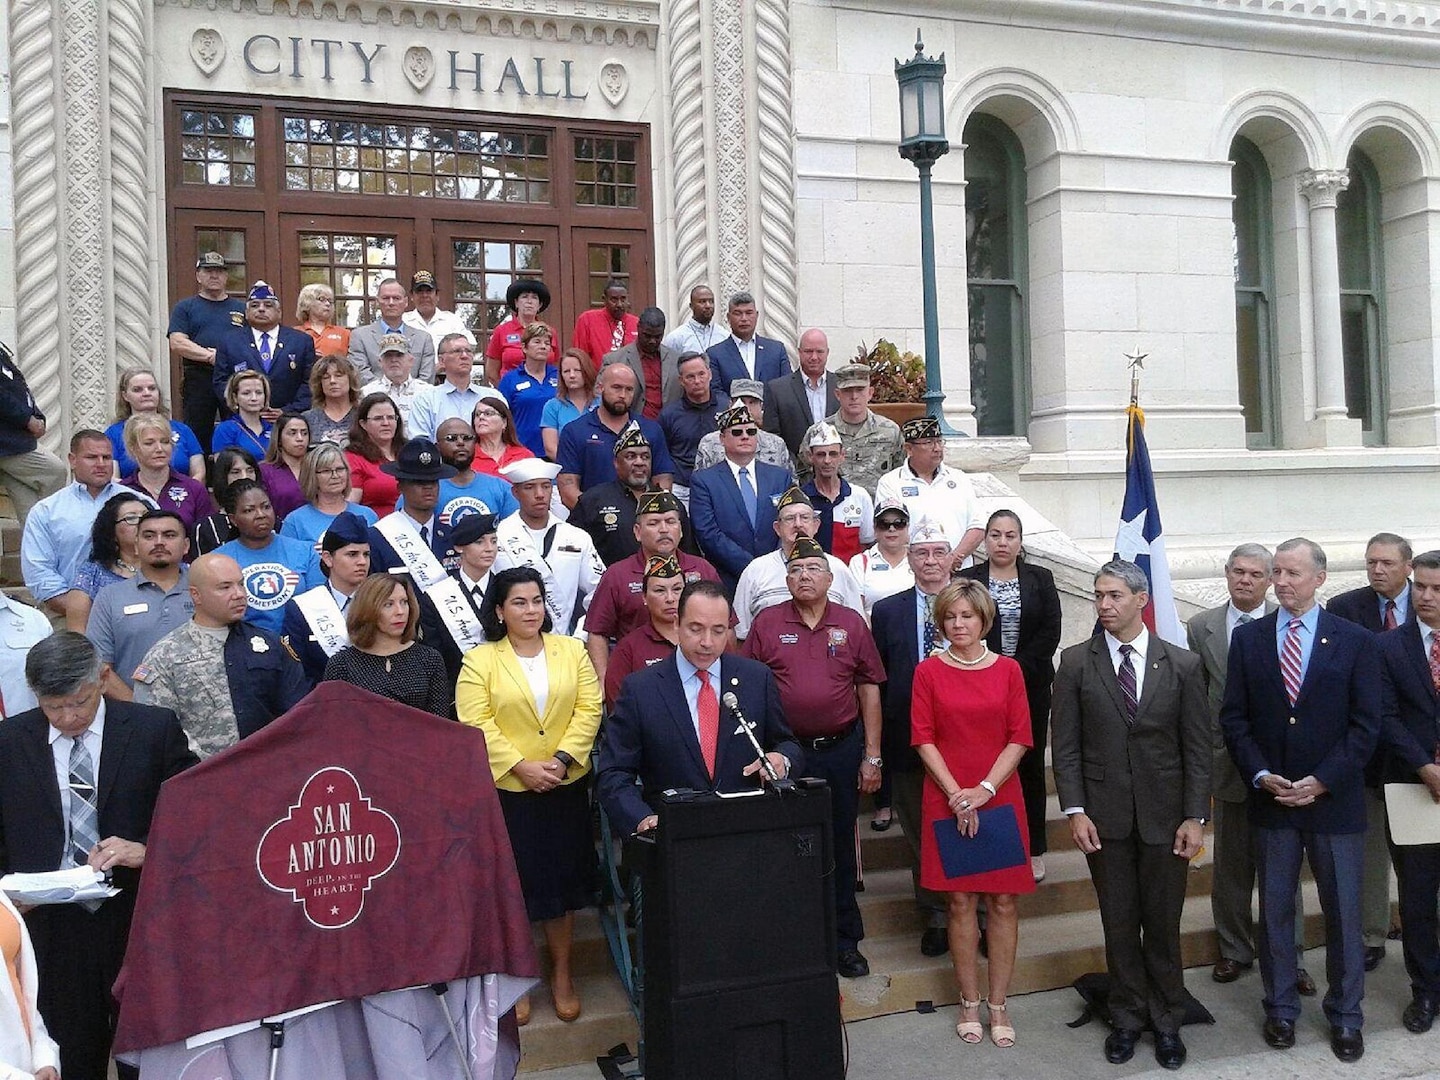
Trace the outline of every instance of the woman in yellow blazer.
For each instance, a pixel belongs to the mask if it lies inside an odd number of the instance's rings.
[[[581,1014],[581,1003],[570,973],[574,911],[591,905],[596,887],[596,861],[585,777],[601,719],[601,692],[598,677],[580,641],[552,633],[541,575],[527,566],[500,572],[493,577],[482,622],[489,643],[472,649],[464,658],[457,686],[457,711],[460,721],[483,731],[530,919],[542,923],[553,966],[551,981],[556,1016],[571,1022]],[[517,1022],[524,1024],[530,1018],[528,996],[516,1005]]]

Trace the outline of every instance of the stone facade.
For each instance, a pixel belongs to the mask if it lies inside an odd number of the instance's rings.
[[[1272,541],[1300,531],[1341,542],[1382,526],[1423,538],[1440,535],[1440,497],[1419,481],[1440,465],[1440,381],[1434,253],[1440,247],[1440,75],[1440,4],[1353,0],[1106,0],[951,0],[943,5],[827,0],[406,0],[402,3],[245,0],[219,5],[189,0],[26,0],[8,7],[9,123],[0,98],[0,327],[12,334],[45,406],[68,426],[106,420],[117,368],[141,361],[163,366],[167,286],[162,99],[169,88],[622,120],[651,127],[656,300],[678,320],[691,285],[752,289],[761,300],[762,331],[792,343],[808,325],[828,331],[835,362],[878,335],[922,351],[916,170],[897,155],[898,103],[893,63],[908,56],[918,23],[928,52],[946,54],[950,154],[934,167],[942,363],[950,422],[973,433],[967,304],[965,126],[980,113],[1004,125],[1020,144],[1025,178],[1024,361],[1029,424],[1003,444],[964,447],[1089,550],[1105,551],[1118,509],[1128,350],[1149,352],[1142,392],[1173,550],[1201,565],[1236,535]],[[1381,343],[1383,436],[1368,441],[1346,410],[1335,206],[1357,146],[1377,169],[1386,319]],[[1270,176],[1274,275],[1273,446],[1248,445],[1237,370],[1231,148],[1238,134],[1260,149]],[[549,91],[520,98],[505,76],[507,58],[525,78],[543,62]]]

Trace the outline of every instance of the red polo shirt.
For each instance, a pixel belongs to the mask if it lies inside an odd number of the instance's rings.
[[[860,715],[856,687],[862,684],[879,684],[887,680],[884,667],[871,634],[860,612],[828,601],[822,617],[814,629],[805,624],[793,599],[757,613],[741,653],[766,664],[776,676],[782,709],[796,736],[806,739],[837,735]]]
[[[652,621],[648,621],[631,631],[618,643],[610,655],[605,678],[604,694],[607,707],[612,707],[620,695],[623,681],[628,675],[667,658],[675,652],[676,646],[657,631]]]
[[[639,626],[649,625],[649,615],[644,603],[643,582],[645,554],[641,551],[607,567],[602,576],[585,614],[585,628],[588,633],[600,635],[618,641]],[[707,560],[677,550],[675,554],[686,582],[702,579],[720,583],[718,572]]]

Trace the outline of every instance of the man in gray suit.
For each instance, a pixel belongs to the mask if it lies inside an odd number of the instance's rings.
[[[1149,600],[1146,573],[1130,561],[1115,559],[1101,567],[1094,581],[1095,608],[1102,631],[1063,652],[1055,679],[1052,709],[1052,761],[1059,803],[1070,822],[1073,840],[1087,856],[1100,910],[1111,988],[1108,1002],[1114,1026],[1104,1045],[1107,1060],[1118,1065],[1130,1060],[1143,1028],[1154,1027],[1156,1061],[1166,1069],[1179,1069],[1187,1055],[1179,1030],[1185,1003],[1179,928],[1190,860],[1199,852],[1210,799],[1211,737],[1200,658],[1165,642],[1147,630],[1143,618]]]
[[[661,309],[652,306],[644,309],[639,315],[636,339],[623,347],[608,353],[603,358],[602,369],[616,363],[624,363],[636,374],[637,388],[631,412],[655,421],[664,406],[683,396],[677,369],[680,353],[663,343],[667,318]],[[658,397],[652,392],[657,381],[660,389]],[[647,382],[652,391],[647,398]]]
[[[1249,790],[1232,761],[1219,725],[1219,713],[1224,694],[1230,637],[1235,628],[1276,610],[1276,604],[1266,601],[1273,556],[1262,544],[1244,543],[1233,549],[1224,568],[1229,601],[1193,616],[1187,626],[1188,645],[1202,660],[1213,731],[1212,783],[1214,823],[1214,850],[1211,904],[1220,955],[1212,971],[1212,978],[1219,983],[1231,983],[1252,967],[1256,953],[1252,900],[1255,884],[1255,867],[1246,801]],[[1299,976],[1299,992],[1309,997],[1316,993],[1315,982],[1301,965]],[[1303,915],[1296,920],[1296,954],[1303,954]],[[1297,889],[1297,912],[1303,910]]]
[[[765,384],[764,429],[783,438],[792,457],[799,459],[803,437],[810,427],[838,411],[837,376],[826,371],[829,352],[828,338],[821,330],[811,328],[801,335],[798,348],[799,368]]]
[[[408,296],[403,285],[396,278],[387,278],[380,283],[376,296],[380,316],[373,322],[354,329],[351,333],[347,359],[357,372],[362,386],[381,377],[380,338],[388,334],[404,334],[414,360],[411,376],[426,386],[435,383],[436,359],[435,344],[427,331],[405,324],[402,318],[408,304]]]

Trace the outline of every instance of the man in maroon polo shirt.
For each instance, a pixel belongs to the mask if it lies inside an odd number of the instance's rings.
[[[609,566],[602,575],[586,613],[587,651],[599,677],[604,682],[612,641],[618,641],[647,620],[643,578],[649,559],[675,557],[685,582],[702,579],[721,582],[718,572],[706,559],[679,551],[682,530],[679,502],[668,490],[640,493],[637,499],[634,534],[641,548],[638,552]]]
[[[624,636],[611,652],[604,681],[606,707],[612,707],[619,698],[624,680],[630,674],[665,659],[676,650],[678,639],[678,613],[679,599],[686,583],[682,569],[675,556],[653,557],[648,560],[643,577],[643,601],[649,619]]]
[[[856,898],[855,829],[859,794],[877,791],[882,776],[880,686],[887,678],[874,640],[860,612],[828,601],[832,572],[824,551],[814,539],[801,535],[786,559],[786,581],[792,599],[757,613],[745,642],[742,654],[765,663],[776,676],[782,709],[805,753],[805,774],[825,779],[831,789],[835,868],[836,924],[839,974],[850,979],[870,973],[868,963],[857,947],[865,932]]]

